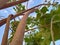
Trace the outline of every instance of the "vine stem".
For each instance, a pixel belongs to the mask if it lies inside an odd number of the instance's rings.
[[[53,45],[55,45],[54,37],[53,26],[53,20],[56,15],[54,15],[51,19],[51,24],[50,28],[52,40],[53,41]]]
[[[53,23],[55,23],[60,22],[60,20],[58,21],[53,21],[53,20],[56,15],[52,15],[54,16],[51,18],[51,25],[50,29],[51,31],[51,35],[53,43],[53,45],[55,45],[54,36],[53,27]],[[58,16],[59,16],[59,15],[58,14]]]

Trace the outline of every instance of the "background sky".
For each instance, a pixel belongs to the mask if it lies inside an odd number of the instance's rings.
[[[16,13],[13,9],[14,5],[13,7],[5,8],[7,9],[0,10],[0,17],[1,15],[3,19],[4,18],[8,17],[8,15],[12,14],[16,14]],[[28,3],[29,1],[28,5],[28,9],[29,8],[33,7],[39,4],[41,4],[45,1],[43,0],[29,0]],[[2,38],[4,33],[5,25],[4,25],[0,27],[0,45],[1,45]],[[60,40],[54,42],[56,42],[56,45],[60,45]],[[30,14],[33,16],[36,16],[36,14],[34,13]],[[26,6],[26,1],[25,3],[22,4]],[[55,0],[58,1],[60,4],[60,0]],[[1,21],[1,16],[0,19]],[[52,41],[51,44],[52,45]],[[48,0],[48,1],[49,1],[50,0]],[[50,7],[50,9],[51,9],[51,8]]]

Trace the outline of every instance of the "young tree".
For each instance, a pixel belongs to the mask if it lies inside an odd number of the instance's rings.
[[[9,15],[6,22],[6,25],[4,33],[2,40],[2,41],[1,45],[7,45],[8,41],[8,37],[9,29],[10,21],[11,15]]]
[[[25,30],[26,22],[27,19],[29,14],[35,10],[36,9],[33,9],[31,10],[27,12],[26,12],[21,21],[18,25],[17,30],[16,28],[16,33],[15,33],[12,41],[10,45],[22,45],[23,41],[24,35]]]

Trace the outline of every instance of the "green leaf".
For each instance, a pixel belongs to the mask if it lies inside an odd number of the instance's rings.
[[[34,12],[39,13],[40,13],[39,9],[38,9]]]
[[[42,7],[41,11],[44,15],[48,10],[47,7],[43,6],[45,7]]]
[[[41,15],[41,13],[37,13],[36,19],[39,20]]]
[[[59,40],[60,38],[60,22],[58,23],[53,24],[53,28],[54,36],[55,40]]]

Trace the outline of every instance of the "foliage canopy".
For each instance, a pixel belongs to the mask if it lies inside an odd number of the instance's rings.
[[[50,26],[51,26],[50,24],[51,24],[51,20],[53,18],[53,21],[52,22],[53,24],[52,25],[53,25],[54,39],[55,41],[60,39],[60,36],[59,35],[60,35],[60,4],[53,5],[52,8],[50,12],[50,9],[48,9],[50,6],[48,7],[48,5],[46,6],[41,7],[41,8],[35,11],[36,14],[36,17],[29,16],[27,20],[26,31],[28,31],[27,34],[26,33],[24,39],[26,43],[26,45],[50,45],[51,40],[52,41],[52,39],[51,39],[51,34],[50,33],[52,33],[50,32]],[[12,31],[11,34],[12,36],[9,38],[9,41],[11,42],[12,38],[13,38],[14,34],[16,32],[16,28],[17,28],[19,21],[13,21],[11,22],[11,29],[12,29]],[[22,4],[17,5],[19,8],[17,8],[16,9],[14,8],[15,11],[18,12],[23,10],[25,10],[25,6],[22,6]],[[37,27],[37,29],[33,29]],[[30,30],[31,28],[32,30]],[[22,10],[21,9],[22,8]],[[16,11],[17,10],[17,11]],[[54,17],[54,18],[53,17]],[[30,32],[29,32],[30,31]]]

